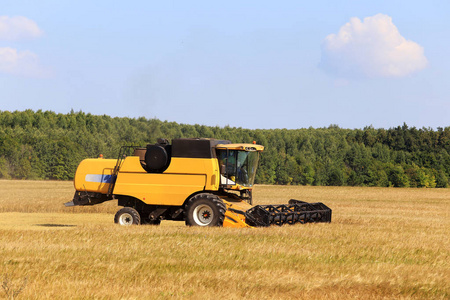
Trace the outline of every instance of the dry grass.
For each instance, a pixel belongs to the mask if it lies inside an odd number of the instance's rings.
[[[64,181],[48,181],[0,180],[0,212],[24,212],[28,213],[43,212],[78,213],[115,213],[117,210],[117,201],[112,201],[95,206],[85,207],[77,207],[67,208],[63,204],[72,200],[75,192],[74,187],[72,182]]]
[[[314,224],[252,229],[188,228],[182,223],[164,221],[160,227],[144,226],[126,228],[113,225],[113,213],[118,209],[112,202],[89,208],[66,209],[61,204],[72,199],[73,185],[66,182],[20,181],[0,181],[0,275],[5,274],[18,285],[27,277],[27,284],[19,298],[28,299],[206,299],[216,298],[237,299],[243,298],[256,299],[304,298],[321,299],[351,298],[356,299],[448,299],[450,295],[450,223],[449,218],[450,190],[421,189],[346,188],[257,186],[254,193],[257,204],[284,203],[291,198],[309,201],[322,201],[333,209],[332,224]]]

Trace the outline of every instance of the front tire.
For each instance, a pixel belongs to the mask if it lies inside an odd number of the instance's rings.
[[[187,226],[222,226],[223,224],[226,208],[225,204],[223,202],[218,196],[211,194],[205,193],[201,193],[196,195],[188,200],[185,211],[185,222]]]
[[[124,207],[117,212],[114,218],[114,222],[117,224],[124,226],[138,225],[141,223],[141,219],[139,213],[134,208],[128,207]]]

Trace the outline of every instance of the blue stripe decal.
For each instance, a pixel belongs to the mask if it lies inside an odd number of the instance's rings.
[[[111,175],[97,174],[87,174],[85,177],[85,181],[88,182],[108,183],[110,183],[114,180],[112,179],[116,176]]]

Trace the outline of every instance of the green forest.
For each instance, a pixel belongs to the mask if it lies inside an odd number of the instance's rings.
[[[226,139],[236,143],[250,143],[254,141],[265,146],[256,178],[256,183],[265,184],[335,186],[360,186],[448,188],[450,173],[450,127],[431,129],[410,127],[406,124],[391,129],[376,129],[371,126],[361,129],[344,129],[332,124],[328,128],[286,129],[259,129],[253,130],[240,128],[181,124],[154,119],[101,116],[72,111],[66,115],[48,111],[27,111],[0,111],[0,179],[36,179],[69,180],[73,179],[77,166],[82,159],[96,157],[101,153],[106,158],[117,158],[120,146],[144,146],[150,143],[155,143],[158,138],[168,139],[188,137],[198,137]]]

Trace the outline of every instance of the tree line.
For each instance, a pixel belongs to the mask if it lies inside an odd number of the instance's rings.
[[[181,124],[154,119],[101,116],[72,111],[67,114],[59,114],[49,111],[0,111],[0,179],[38,179],[71,180],[80,161],[85,158],[96,157],[101,153],[107,158],[117,158],[120,146],[129,145],[144,145],[151,143],[162,137],[167,139],[193,137],[205,137],[230,140],[234,142],[255,142],[265,146],[256,178],[256,183],[329,186],[434,187],[443,188],[448,187],[450,175],[450,127],[434,129],[409,127],[405,124],[391,129],[376,129],[370,126],[363,129],[344,129],[332,124],[329,128],[285,129],[259,129],[253,130],[240,128]]]

